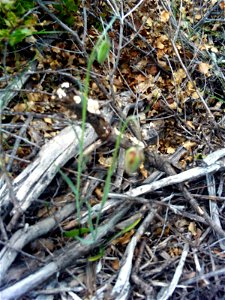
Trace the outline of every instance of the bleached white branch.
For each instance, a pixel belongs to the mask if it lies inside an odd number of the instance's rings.
[[[158,300],[167,300],[173,293],[177,286],[179,281],[182,274],[183,269],[185,261],[189,251],[189,244],[187,243],[185,243],[182,254],[172,280],[168,288],[162,288],[162,289],[157,297]]]
[[[211,174],[221,170],[225,169],[225,159],[218,160],[221,158],[225,156],[225,149],[221,149],[212,154],[209,155],[208,158],[207,162],[210,162],[210,158],[212,158],[212,164],[209,164],[205,166],[193,168],[191,169],[178,174],[167,177],[149,184],[143,185],[133,189],[125,193],[126,195],[134,197],[142,195],[156,190],[161,188],[175,184],[182,183],[186,181],[191,181],[196,179],[207,175],[207,174]]]

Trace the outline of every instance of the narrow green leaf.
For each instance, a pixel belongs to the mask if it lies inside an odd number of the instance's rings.
[[[78,229],[74,229],[69,231],[66,231],[62,234],[66,237],[69,237],[76,238],[76,237],[90,232],[89,228],[83,227],[82,227]]]
[[[93,262],[98,260],[103,257],[104,253],[105,253],[105,249],[103,248],[102,247],[99,251],[99,253],[97,255],[89,257],[88,260],[89,262]]]
[[[71,180],[63,171],[59,170],[59,172],[63,178],[70,188],[74,194],[76,197],[77,195],[77,190],[74,184]]]
[[[123,234],[130,231],[138,225],[142,218],[139,218],[136,220],[131,224],[123,229],[120,233]]]

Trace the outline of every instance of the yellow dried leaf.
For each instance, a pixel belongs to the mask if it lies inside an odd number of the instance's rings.
[[[28,92],[27,97],[29,101],[37,102],[41,101],[41,100],[43,96],[41,94],[35,93],[29,93]]]
[[[52,124],[52,119],[50,118],[44,118],[44,121],[49,124]]]
[[[135,231],[133,228],[132,230],[126,233],[122,236],[117,238],[110,243],[114,245],[115,245],[119,244],[124,245],[130,242],[131,238],[135,232]]]
[[[102,199],[103,195],[102,189],[97,187],[95,190],[96,196],[97,194],[98,199]]]
[[[100,156],[99,160],[98,160],[101,165],[105,167],[110,167],[112,163],[112,159],[114,158],[110,157],[106,158],[104,156]]]
[[[163,61],[162,61],[158,59],[158,62],[160,66],[167,69],[168,65],[167,62]],[[163,56],[158,56],[158,50],[157,52],[157,57],[160,58],[164,56],[162,55]]]
[[[150,27],[152,27],[153,23],[153,22],[152,18],[148,18],[146,21],[146,24]]]
[[[164,49],[165,46],[164,45],[160,40],[157,40],[156,43],[156,48],[160,49]]]
[[[193,142],[189,140],[183,143],[183,147],[190,151],[192,148],[192,147],[196,146],[196,142]]]
[[[145,168],[143,163],[142,163],[139,168],[141,173],[144,178],[147,178],[148,176],[148,172]]]
[[[195,93],[192,93],[191,97],[196,100],[197,99],[199,99],[199,96],[197,92],[193,92]]]
[[[189,126],[191,128],[195,130],[195,126],[194,126],[192,121],[188,121],[186,122],[187,126]]]
[[[16,104],[13,109],[14,111],[19,112],[24,112],[25,111],[27,107],[26,104],[22,103],[18,103],[20,104]]]
[[[208,75],[209,70],[211,66],[207,63],[205,63],[201,62],[200,64],[199,62],[198,68],[199,72],[200,72],[205,75]]]
[[[215,46],[211,46],[211,51],[215,53],[218,53],[219,51]]]
[[[170,15],[168,11],[163,11],[161,14],[160,18],[161,22],[165,23],[168,22]]]
[[[188,231],[192,233],[193,236],[196,236],[197,235],[197,231],[195,222],[190,222],[189,226],[188,227]]]
[[[192,82],[188,81],[187,85],[187,89],[186,89],[188,93],[189,96],[193,91],[194,93],[195,89]]]
[[[146,92],[149,87],[153,87],[154,85],[154,77],[152,75],[148,75],[150,76],[143,82],[141,82],[137,85],[136,90],[137,88],[137,92],[142,93]]]
[[[195,20],[199,20],[203,17],[199,14],[196,14],[195,16]]]
[[[168,147],[167,149],[167,153],[170,154],[171,154],[175,153],[176,149],[172,147]]]
[[[44,135],[45,138],[52,138],[52,137],[51,133],[49,133],[45,132]]]
[[[174,77],[177,84],[181,84],[181,82],[184,81],[182,80],[186,78],[186,74],[184,70],[181,68],[176,72],[174,72]]]
[[[177,108],[177,103],[175,101],[173,102],[170,104],[169,103],[169,108],[173,110],[176,110]]]
[[[183,218],[178,220],[177,220],[175,224],[177,228],[182,228],[188,225],[189,224],[187,220]]]
[[[161,95],[161,90],[159,88],[155,88],[152,92],[152,96],[154,99],[158,99]]]

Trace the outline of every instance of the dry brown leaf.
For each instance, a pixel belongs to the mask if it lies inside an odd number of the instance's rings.
[[[124,234],[123,236],[116,239],[112,241],[113,246],[114,245],[119,244],[124,245],[130,242],[130,240],[133,235],[135,231],[133,228],[132,230]]]
[[[199,14],[197,14],[194,16],[195,20],[199,20],[203,17]]]
[[[101,188],[97,187],[95,190],[95,194],[97,195],[98,199],[102,199],[103,195],[103,192]]]
[[[174,247],[170,249],[169,252],[170,256],[173,257],[180,256],[182,252],[182,250],[180,248]]]
[[[210,47],[212,52],[217,53],[220,51],[214,46],[212,46]]]
[[[156,40],[154,44],[155,47],[162,50],[163,49],[164,49],[166,45],[167,47],[168,42],[166,41],[168,41],[168,37],[165,35],[160,35]],[[163,56],[159,55],[158,58],[159,56],[161,57]],[[165,54],[164,51],[163,53]],[[158,53],[157,54],[158,56]]]
[[[120,265],[119,259],[117,259],[116,257],[116,259],[112,261],[112,268],[117,271],[118,269],[119,271]]]
[[[31,102],[39,102],[43,99],[43,95],[42,95],[39,93],[29,93],[28,92],[27,97],[30,103]]]
[[[159,54],[157,50],[157,52],[158,62],[160,66],[166,69],[168,68],[168,65],[166,61],[163,61],[158,58],[162,58],[164,54],[164,52],[161,57]]]
[[[174,110],[178,110],[179,113],[183,112],[181,111],[183,110],[179,107],[178,106],[176,102],[175,101],[173,102],[172,103],[168,105],[170,109]]]
[[[14,106],[13,110],[17,112],[23,112],[27,109],[27,105],[24,103],[19,103]]]
[[[155,46],[156,44],[156,48],[160,49],[164,49],[165,45],[159,40],[157,40]]]
[[[142,93],[146,92],[148,88],[153,87],[154,85],[154,77],[151,75],[149,75],[147,79],[143,82],[139,83],[136,87],[137,92]]]
[[[219,6],[222,11],[223,9],[225,14],[225,1],[223,1],[219,3]],[[214,1],[217,2],[216,0]]]
[[[174,110],[177,109],[177,104],[174,100],[173,102],[169,104],[169,108]]]
[[[180,219],[178,220],[177,220],[175,224],[177,228],[181,228],[187,226],[189,224],[187,220],[185,219]]]

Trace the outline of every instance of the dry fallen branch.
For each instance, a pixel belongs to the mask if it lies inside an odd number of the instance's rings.
[[[20,229],[14,233],[10,239],[0,253],[0,282],[4,284],[4,277],[11,265],[18,255],[20,250],[32,241],[48,233],[58,225],[59,223],[70,215],[74,213],[75,209],[75,203],[67,204],[67,205],[54,215],[38,222],[36,224],[24,229]],[[118,206],[118,201],[111,200],[107,202],[103,209],[101,209],[101,205],[97,204],[92,207],[92,212],[91,214],[92,218],[96,217],[100,210],[102,214]],[[80,224],[84,224],[87,223],[88,217],[88,212],[85,212],[81,217]],[[77,222],[79,220],[74,220]]]
[[[52,261],[52,256],[49,258],[50,262],[46,265],[35,272],[33,274],[26,277],[20,281],[5,289],[0,292],[0,298],[6,300],[12,300],[25,294],[29,291],[33,289],[56,273],[64,269],[69,266],[75,262],[77,258],[87,255],[90,251],[100,245],[104,236],[113,231],[115,226],[121,219],[126,213],[129,209],[129,206],[125,205],[119,207],[118,211],[105,225],[99,226],[94,242],[90,243],[85,243],[83,244],[76,242],[71,243],[68,248],[62,249],[60,256],[58,253],[55,261]],[[91,233],[85,238],[85,242],[92,241],[93,238]]]
[[[32,203],[46,188],[55,176],[59,169],[61,167],[71,158],[79,153],[79,138],[81,134],[81,128],[77,125],[73,126],[70,126],[61,131],[61,133],[44,145],[38,155],[37,159],[32,163],[14,180],[12,184],[16,198],[20,206],[14,208],[12,211],[13,217],[8,225],[8,231],[14,226],[21,215]],[[8,211],[11,203],[10,194],[6,184],[0,189],[0,203],[1,211],[4,212]],[[85,132],[85,142],[84,146],[86,147],[91,144],[96,140],[97,136],[92,128],[89,126]]]
[[[180,260],[175,272],[172,280],[168,288],[162,288],[158,295],[157,294],[157,299],[162,300],[167,300],[173,293],[177,286],[179,281],[182,274],[184,265],[189,251],[189,244],[187,243],[185,243],[182,254],[180,258]]]
[[[29,78],[30,76],[29,72],[34,72],[34,71],[36,68],[37,63],[38,62],[34,61],[29,65],[28,69],[18,75],[10,82],[9,83],[7,87],[2,90],[1,89],[0,98],[0,110],[1,112],[18,93],[22,88]]]
[[[0,251],[0,282],[3,283],[4,281],[4,277],[7,271],[15,259],[18,254],[18,251],[22,249],[26,245],[30,242],[47,233],[55,227],[60,222],[70,215],[75,211],[75,203],[70,203],[72,204],[68,204],[57,213],[53,216],[45,219],[28,228],[21,229],[15,232],[4,248]]]
[[[126,249],[124,256],[124,260],[117,279],[112,291],[111,296],[112,294],[113,299],[127,299],[128,293],[129,295],[130,285],[130,279],[132,267],[132,260],[134,255],[134,251],[137,244],[140,240],[145,231],[154,218],[157,211],[154,207],[151,207],[149,213],[145,218],[134,236],[131,240],[127,248]]]
[[[156,190],[173,184],[185,183],[187,181],[192,181],[207,175],[208,174],[214,173],[219,171],[223,171],[225,168],[225,159],[220,160],[222,159],[221,158],[225,157],[225,149],[221,149],[207,156],[209,161],[216,155],[220,152],[220,157],[216,158],[218,159],[217,161],[213,161],[211,165],[206,166],[198,167],[182,172],[178,174],[169,176],[160,180],[147,184],[138,187],[131,190],[126,194],[129,196],[136,197]],[[162,158],[161,157],[160,162],[161,163],[162,162]]]

